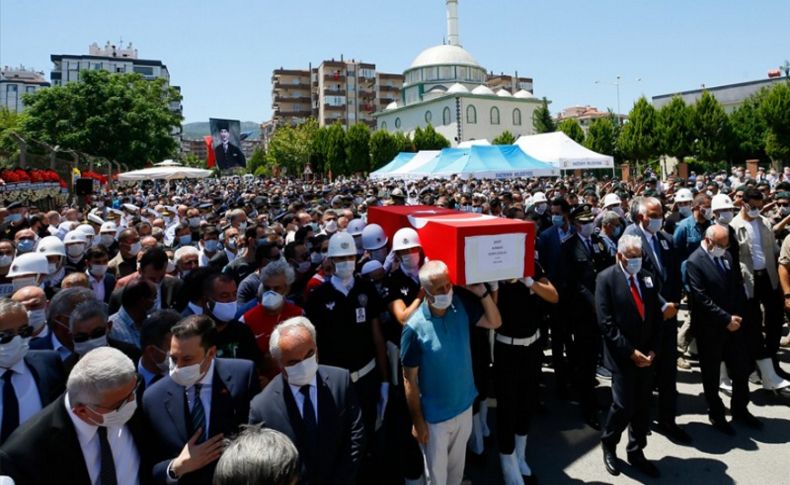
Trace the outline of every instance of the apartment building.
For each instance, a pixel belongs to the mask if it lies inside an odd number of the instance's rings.
[[[22,98],[23,94],[32,93],[44,87],[51,86],[46,80],[43,72],[36,71],[22,66],[15,68],[6,66],[0,70],[0,106],[4,106],[12,112],[20,112],[24,110],[24,104]]]

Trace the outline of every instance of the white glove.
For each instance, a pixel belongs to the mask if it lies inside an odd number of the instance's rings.
[[[375,429],[378,430],[381,426],[383,422],[385,412],[388,401],[389,387],[389,383],[383,381],[380,388],[380,398],[377,407],[377,416],[376,420]]]
[[[521,282],[528,288],[530,288],[532,287],[534,283],[534,279],[531,277],[527,277],[525,278],[521,278]]]
[[[495,292],[498,291],[499,286],[499,282],[497,281],[491,281],[493,282],[488,282],[488,286],[491,292]]]

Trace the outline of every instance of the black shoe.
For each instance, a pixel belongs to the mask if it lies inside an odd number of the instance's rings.
[[[673,422],[658,422],[657,426],[657,430],[675,443],[686,445],[691,444],[692,440],[689,434]]]
[[[583,414],[583,418],[586,424],[592,428],[597,431],[601,431],[601,424],[598,417],[598,413],[595,411],[588,411]]]
[[[748,411],[744,411],[733,415],[733,421],[741,423],[750,428],[755,429],[762,429],[764,425],[762,422]]]
[[[466,458],[466,463],[474,467],[479,468],[485,467],[486,463],[486,457],[485,453],[481,454],[477,454],[467,449]]]
[[[713,418],[709,418],[709,419],[713,427],[717,430],[727,435],[732,436],[736,434],[734,429],[731,424],[727,422],[725,418]]]
[[[643,473],[651,477],[656,478],[660,477],[660,472],[656,466],[650,461],[645,458],[644,454],[640,451],[636,452],[628,453],[628,462]]]
[[[604,444],[602,444],[603,455],[603,459],[605,467],[608,473],[613,476],[618,476],[620,473],[619,464],[614,450],[609,448]]]
[[[522,475],[522,477],[524,485],[537,485],[538,481],[538,480],[535,474],[528,476]]]

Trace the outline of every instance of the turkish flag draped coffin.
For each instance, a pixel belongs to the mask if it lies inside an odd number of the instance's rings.
[[[462,285],[532,276],[534,272],[534,250],[536,230],[535,223],[479,214],[468,213],[428,206],[391,206],[387,207],[371,207],[368,211],[368,222],[381,225],[392,245],[395,232],[402,227],[413,227],[418,233],[426,256],[431,260],[440,259],[447,264],[452,282],[458,285]]]

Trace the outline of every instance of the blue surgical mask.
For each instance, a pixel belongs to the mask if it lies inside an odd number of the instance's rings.
[[[561,215],[552,215],[551,217],[551,221],[554,226],[559,227],[563,226],[564,224],[564,217]]]
[[[219,241],[217,240],[207,240],[205,241],[204,242],[204,247],[206,251],[211,252],[216,252],[219,248]]]
[[[626,270],[630,275],[635,275],[641,270],[642,262],[642,258],[641,257],[637,258],[627,258]]]
[[[192,240],[192,238],[191,234],[186,234],[188,235],[179,236],[179,243],[182,245],[187,245],[191,244]]]
[[[650,218],[648,222],[647,231],[653,234],[654,234],[658,232],[661,228],[663,224],[663,219],[661,218]]]
[[[619,237],[622,233],[622,227],[619,225],[617,225],[613,230],[612,236],[615,238],[619,238]]]
[[[18,222],[22,219],[22,215],[17,213],[18,214],[10,214],[5,217],[5,222],[8,223],[13,223]]]
[[[27,253],[33,251],[34,247],[35,247],[36,241],[32,239],[21,239],[17,245],[17,249],[18,253],[22,254],[23,253]]]

